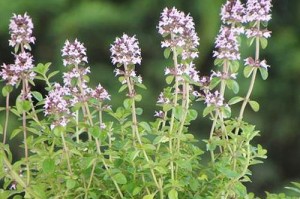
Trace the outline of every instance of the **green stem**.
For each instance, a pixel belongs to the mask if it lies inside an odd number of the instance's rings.
[[[73,171],[72,173],[71,163],[70,165],[69,151],[64,137],[63,130],[61,133],[61,136],[63,144],[64,149],[66,156],[67,161],[68,169],[71,175],[72,175]]]
[[[10,109],[9,102],[10,94],[8,93],[6,97],[6,109],[5,113],[6,111],[5,120],[4,128],[3,137],[3,145],[5,145],[6,141],[7,131],[8,127],[9,113]]]
[[[132,101],[132,107],[131,105],[132,115],[132,129],[135,135],[140,146],[143,146],[143,144],[141,140],[141,137],[139,133],[138,127],[137,123],[138,124],[136,113],[136,109],[134,97],[135,93],[134,88],[134,84],[131,79],[128,75],[125,75],[125,77],[127,84],[129,92],[129,97],[131,97]],[[150,171],[153,179],[158,189],[160,189],[156,176],[154,172],[154,169],[150,167]],[[149,158],[145,150],[142,147],[141,151],[142,150],[144,157],[146,160],[149,165],[151,163]],[[128,66],[124,65],[125,71],[125,73],[129,74]]]
[[[90,179],[89,180],[88,185],[85,191],[85,197],[83,198],[88,199],[88,194],[92,181],[93,178],[96,165],[96,161],[94,161],[93,164],[92,170],[90,175]]]

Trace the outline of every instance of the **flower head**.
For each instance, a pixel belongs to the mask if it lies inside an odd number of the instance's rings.
[[[34,67],[33,62],[33,58],[31,54],[26,52],[22,52],[20,53],[15,55],[15,63],[13,64],[7,64],[9,65],[3,64],[2,66],[2,70],[0,71],[0,75],[2,78],[2,79],[7,81],[7,84],[12,85],[16,85],[19,80],[23,77],[26,77],[32,80],[33,80],[36,74],[32,71],[33,67]]]
[[[62,87],[60,84],[56,83],[54,85],[54,89],[49,92],[48,96],[46,96],[44,108],[46,110],[44,111],[45,115],[65,114],[69,114],[70,113],[69,106],[69,102],[64,98],[68,95],[70,95],[70,90],[66,87]]]
[[[107,90],[102,87],[100,83],[92,92],[92,96],[100,101],[109,100],[110,100],[110,96],[107,91]]]
[[[205,102],[207,105],[208,106],[214,106],[219,107],[224,106],[224,99],[220,94],[218,91],[216,91],[213,93],[210,92],[206,94],[205,98]]]
[[[260,21],[264,21],[266,22],[270,20],[271,19],[271,15],[270,13],[272,5],[271,4],[271,0],[248,0],[246,4],[246,20],[247,22]]]
[[[198,57],[198,53],[197,48],[199,44],[199,39],[195,31],[193,19],[190,15],[186,15],[182,12],[173,7],[172,9],[166,8],[162,11],[161,18],[158,28],[158,32],[166,39],[162,42],[161,47],[171,48],[180,47],[182,48],[182,53],[181,55],[183,60],[189,59],[193,59]]]
[[[261,67],[266,69],[270,67],[271,66],[267,65],[266,60],[261,60],[263,61],[257,60],[256,61],[251,57],[249,57],[244,60],[245,61],[245,65],[248,66],[257,67]]]
[[[240,1],[241,0],[229,0],[222,6],[221,11],[221,19],[224,24],[240,23],[244,22],[245,9],[244,6]]]
[[[76,39],[75,40],[74,42],[69,42],[67,39],[62,50],[63,64],[64,66],[71,65],[78,65],[84,63],[88,63],[86,53],[86,49],[83,44]]]
[[[13,47],[20,45],[23,45],[23,47],[30,50],[30,48],[29,44],[35,42],[35,37],[32,36],[33,25],[32,20],[27,14],[26,12],[24,15],[18,15],[14,14],[10,21],[9,29],[10,35],[11,33],[11,38],[9,41],[9,45]]]
[[[213,56],[219,59],[226,59],[234,61],[234,60],[238,60],[240,59],[239,46],[236,33],[231,28],[226,26],[222,26],[220,30],[219,35],[217,36],[215,44],[216,44],[216,48],[219,50],[213,52]]]
[[[137,39],[133,36],[131,37],[126,34],[122,34],[124,35],[120,38],[117,37],[113,44],[112,44],[110,49],[112,62],[115,66],[115,64],[125,65],[129,65],[133,64],[133,65],[137,64],[141,64],[141,50],[139,47],[139,43]]]

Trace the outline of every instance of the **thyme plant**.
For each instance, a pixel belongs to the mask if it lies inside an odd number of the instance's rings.
[[[35,42],[32,19],[27,14],[21,15],[14,14],[10,21],[9,30],[11,37],[8,44],[13,48],[14,64],[2,64],[0,75],[2,82],[2,96],[6,98],[6,105],[0,109],[5,115],[5,121],[1,121],[0,131],[2,135],[0,159],[0,176],[2,183],[0,198],[125,198],[161,199],[194,198],[255,198],[254,194],[248,192],[244,184],[250,181],[251,172],[250,166],[260,163],[266,158],[266,150],[260,145],[254,145],[252,140],[260,134],[254,125],[247,122],[244,117],[245,110],[249,107],[255,111],[259,111],[259,104],[251,97],[257,78],[267,79],[269,66],[265,60],[261,58],[260,51],[267,47],[267,40],[272,34],[267,28],[272,5],[270,0],[248,0],[245,5],[239,0],[229,0],[221,7],[221,18],[222,24],[216,40],[213,55],[217,68],[208,76],[201,76],[194,63],[198,56],[199,38],[196,33],[193,18],[187,14],[174,8],[166,8],[162,11],[157,28],[162,38],[161,46],[164,50],[164,57],[172,61],[172,65],[165,68],[166,86],[160,94],[157,101],[158,110],[154,111],[155,120],[149,121],[142,121],[143,109],[138,105],[142,98],[139,90],[146,89],[141,77],[136,71],[136,67],[142,67],[141,51],[137,37],[124,34],[116,39],[110,47],[111,60],[120,84],[119,95],[125,98],[119,107],[112,107],[109,103],[111,97],[106,89],[100,84],[95,88],[89,87],[91,69],[88,64],[88,58],[84,44],[78,40],[66,41],[62,50],[62,57],[64,69],[62,83],[52,81],[53,76],[58,75],[59,71],[51,71],[51,63],[35,64],[31,52],[31,47]],[[210,132],[196,131],[206,136],[206,149],[198,148],[198,141],[189,130],[190,123],[198,118],[198,114],[212,121]],[[7,139],[13,140],[20,133],[23,138],[23,158],[14,161]],[[254,52],[244,58],[239,51],[240,45],[254,46]],[[244,81],[243,76],[250,79],[247,93],[239,92],[239,81]],[[17,116],[22,124],[9,131],[11,114]],[[192,107],[196,103],[204,103],[206,107],[201,114]],[[37,91],[36,86],[42,80],[46,86],[44,91]],[[211,158],[208,162],[200,158],[205,153],[209,153]],[[10,99],[12,92],[20,92],[15,100]],[[239,106],[239,112],[231,112],[231,106]],[[277,196],[268,194],[269,199]],[[228,99],[226,92],[233,98]]]

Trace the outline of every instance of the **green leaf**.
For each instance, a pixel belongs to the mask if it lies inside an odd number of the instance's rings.
[[[12,93],[13,87],[10,85],[5,85],[2,89],[2,94],[5,98],[11,91]]]
[[[178,120],[182,117],[183,111],[183,110],[182,106],[177,106],[175,109],[175,114],[174,115],[177,120]]]
[[[43,100],[43,98],[42,94],[36,91],[32,91],[34,92],[31,92],[34,98],[38,100],[39,102]]]
[[[1,124],[0,125],[0,134],[3,134],[3,128]]]
[[[226,81],[226,85],[227,85],[229,89],[233,90],[233,91],[235,94],[238,93],[239,89],[239,85],[238,84],[235,80],[229,79],[227,80]]]
[[[262,79],[265,80],[268,78],[268,70],[265,68],[260,67],[259,69]]]
[[[50,73],[47,78],[50,79],[60,72],[61,71],[54,71]]]
[[[163,54],[164,54],[165,59],[168,59],[171,53],[171,49],[169,48],[167,48],[165,49]]]
[[[178,199],[178,193],[175,189],[171,189],[168,193],[168,198],[171,199]]]
[[[209,114],[213,112],[214,108],[213,106],[206,106],[208,107],[204,108],[203,113],[203,117],[205,117]]]
[[[188,111],[188,116],[189,120],[195,120],[197,118],[198,114],[198,112],[196,110],[192,109]]]
[[[137,116],[138,115],[142,115],[143,111],[143,109],[141,108],[137,108],[135,109],[136,111]]]
[[[260,41],[262,49],[265,49],[266,48],[268,44],[268,40],[266,38],[262,37],[261,36]]]
[[[216,77],[212,78],[212,79],[210,83],[209,88],[212,89],[216,87],[221,81],[221,79]]]
[[[258,102],[254,101],[249,101],[249,103],[251,107],[253,110],[254,111],[256,112],[260,110],[259,109],[260,107]]]
[[[247,196],[247,191],[245,186],[241,183],[240,182],[236,182],[234,185],[234,189],[235,193],[237,193],[239,197],[237,198],[245,198],[246,194]]]
[[[170,75],[166,77],[166,83],[169,85],[173,82],[174,78],[174,76]]]
[[[156,194],[150,194],[143,196],[143,198],[141,199],[153,199],[155,195]]]
[[[235,178],[239,176],[239,172],[238,174],[237,172],[225,167],[218,167],[217,169],[227,177],[230,178]]]
[[[245,66],[244,71],[243,70],[244,75],[246,78],[250,77],[250,76],[252,73],[254,69],[252,66]]]
[[[124,108],[126,109],[130,109],[132,105],[133,101],[132,99],[125,99],[123,103]]]
[[[138,125],[142,127],[142,128],[148,132],[151,132],[152,131],[150,125],[146,122],[140,122]]]
[[[134,100],[138,102],[142,100],[142,95],[138,94],[134,96]]]
[[[47,173],[52,173],[54,171],[55,167],[55,163],[53,159],[49,158],[48,158],[44,160],[42,166],[44,172]]]
[[[76,185],[76,181],[72,179],[68,179],[66,182],[66,185],[68,189],[71,189],[75,187]]]
[[[117,173],[117,174],[113,176],[113,179],[117,182],[115,183],[122,184],[126,184],[127,182],[127,180],[124,174],[121,173]]]
[[[230,66],[231,73],[235,73],[238,72],[239,66],[239,62],[237,61],[232,61],[228,63],[230,63],[229,67]]]
[[[123,91],[127,88],[127,84],[123,84],[118,91],[120,93]]]
[[[12,139],[19,134],[22,130],[18,128],[19,129],[14,129],[10,136],[10,141]]]
[[[152,152],[150,151],[155,151],[156,149],[156,147],[154,145],[150,144],[143,144],[142,146],[144,150],[148,151]]]
[[[244,100],[244,98],[237,96],[235,97],[233,97],[233,98],[229,100],[228,104],[231,105],[238,103]]]
[[[101,133],[101,130],[99,126],[92,126],[94,127],[90,127],[88,130],[89,134],[96,138],[99,138]]]

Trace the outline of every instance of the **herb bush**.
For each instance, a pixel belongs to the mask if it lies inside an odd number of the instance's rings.
[[[260,51],[266,47],[271,33],[267,28],[272,5],[270,0],[249,0],[244,4],[237,0],[228,0],[221,8],[221,28],[215,42],[214,54],[216,70],[209,76],[201,76],[192,62],[198,57],[199,38],[195,30],[193,17],[174,8],[165,8],[162,12],[157,29],[163,40],[160,45],[164,50],[164,58],[172,60],[173,64],[165,69],[166,86],[158,97],[157,104],[158,110],[154,111],[155,120],[151,121],[140,121],[143,110],[137,103],[143,99],[139,91],[147,88],[134,68],[142,64],[141,51],[137,37],[124,34],[116,39],[110,48],[112,64],[116,67],[114,71],[120,83],[119,95],[125,98],[119,107],[110,107],[109,102],[111,95],[99,84],[95,89],[89,86],[90,69],[85,46],[79,41],[66,41],[62,50],[62,57],[65,70],[62,75],[63,83],[52,82],[52,78],[60,72],[51,70],[51,63],[34,64],[30,46],[35,43],[32,20],[28,14],[20,15],[14,14],[10,21],[9,32],[11,36],[9,44],[14,50],[15,64],[2,64],[0,76],[3,81],[2,94],[6,101],[6,106],[0,109],[6,116],[0,127],[2,138],[0,158],[0,178],[4,181],[0,193],[0,198],[141,198],[145,199],[160,198],[258,198],[252,193],[248,193],[244,183],[251,181],[251,166],[262,162],[268,152],[260,145],[253,145],[253,140],[261,132],[243,118],[247,107],[257,112],[260,106],[251,96],[257,78],[267,79],[269,66],[266,61],[260,57]],[[206,135],[206,149],[199,148],[199,142],[189,130],[189,126],[199,115],[212,121],[210,132],[200,132]],[[24,157],[14,162],[7,138],[12,139],[19,134],[23,135],[23,143]],[[17,116],[23,124],[8,132],[11,113]],[[253,53],[243,58],[239,51],[240,45],[246,45],[254,49]],[[239,81],[244,81],[249,78],[248,92],[239,94]],[[42,80],[45,84],[46,97],[35,89],[36,84]],[[202,113],[198,113],[193,107],[193,103],[204,103],[205,107]],[[291,198],[282,193],[278,195],[267,193],[267,198]],[[299,194],[300,184],[294,182],[292,187],[287,187]],[[12,91],[20,93],[12,105],[10,98]],[[206,152],[210,155],[209,161],[200,159]],[[236,111],[231,111],[232,106],[239,107]],[[235,96],[228,98],[226,93]]]

